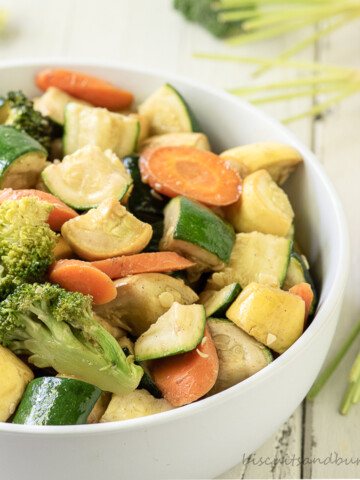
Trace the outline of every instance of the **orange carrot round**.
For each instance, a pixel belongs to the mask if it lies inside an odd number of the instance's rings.
[[[89,102],[95,106],[102,107],[112,110],[120,110],[128,108],[132,103],[134,98],[131,92],[119,89],[112,84],[108,82],[92,76],[83,73],[70,71],[62,69],[47,69],[38,73],[35,80],[37,87],[44,91],[51,86],[55,87],[79,99]]]
[[[34,197],[41,201],[45,201],[54,205],[54,210],[49,214],[48,221],[51,228],[56,231],[60,231],[63,224],[72,218],[78,216],[77,212],[68,206],[52,194],[44,192],[39,190],[31,189],[14,190],[10,188],[0,190],[0,205],[3,201],[10,200],[19,200],[25,197]]]
[[[189,147],[177,146],[152,149],[144,152],[140,158],[139,164],[143,180],[160,193],[170,197],[182,195],[211,206],[224,206],[229,205],[237,201],[241,195],[242,180],[236,171],[226,162],[214,153]]]
[[[208,392],[214,385],[218,375],[219,365],[216,349],[207,326],[206,325],[203,339],[195,349],[189,352],[165,358],[154,360],[151,365],[151,370],[155,383],[162,392],[165,398],[174,406],[181,406],[196,401]]]
[[[111,279],[121,278],[129,275],[145,273],[167,272],[181,270],[189,268],[195,265],[195,264],[174,252],[151,252],[132,255],[115,257],[91,262],[92,265],[108,275]]]
[[[107,303],[114,299],[117,294],[116,288],[110,278],[104,273],[87,262],[71,259],[73,260],[59,260],[52,265],[49,272],[49,279],[51,283],[58,284],[66,290],[79,292],[85,295],[92,295],[94,304],[99,305]]]
[[[305,304],[305,322],[303,323],[306,323],[309,313],[314,296],[313,292],[309,283],[301,283],[294,286],[289,289],[289,293],[296,295],[300,297],[304,300]]]

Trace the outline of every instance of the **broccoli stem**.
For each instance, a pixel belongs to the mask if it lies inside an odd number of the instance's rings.
[[[104,329],[99,336],[99,341],[106,349],[106,354],[95,348],[90,342],[79,341],[72,332],[70,327],[62,322],[58,323],[53,319],[47,318],[46,327],[28,316],[25,321],[27,330],[31,333],[32,337],[24,340],[22,352],[32,352],[28,361],[40,368],[52,367],[59,373],[74,376],[79,379],[97,386],[104,391],[108,391],[122,395],[129,393],[137,387],[141,379],[143,372],[141,367],[128,361],[114,338]],[[119,348],[111,348],[114,341]]]
[[[68,292],[57,285],[45,284],[24,284],[16,288],[0,305],[0,343],[9,348],[16,354],[24,354],[29,355],[28,361],[40,368],[51,367],[61,374],[69,375],[94,385],[102,390],[125,395],[136,389],[143,375],[143,369],[134,363],[132,356],[126,357],[120,346],[112,335],[97,322],[92,313],[92,299],[77,292]]]

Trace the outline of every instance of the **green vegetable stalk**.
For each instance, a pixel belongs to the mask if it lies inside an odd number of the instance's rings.
[[[188,20],[199,23],[211,33],[218,37],[227,37],[227,43],[231,45],[244,45],[272,38],[311,26],[320,25],[316,32],[292,47],[281,55],[282,58],[287,58],[335,30],[360,17],[360,0],[219,0],[174,0],[174,8],[182,12]],[[327,24],[320,24],[326,19]]]
[[[201,53],[194,53],[195,57],[204,59],[231,62],[237,62],[258,65],[263,68],[278,67],[287,67],[294,68],[299,71],[311,71],[310,75],[295,79],[256,85],[252,82],[251,86],[245,86],[229,89],[230,93],[243,97],[247,97],[252,103],[257,104],[294,99],[300,97],[313,97],[319,95],[330,95],[326,99],[319,101],[315,106],[304,112],[282,120],[286,124],[306,117],[319,115],[333,105],[354,94],[360,92],[360,71],[335,65],[323,64],[316,62],[297,61],[280,58],[271,59],[230,55],[220,55]],[[266,95],[278,89],[279,93],[272,95]]]
[[[307,396],[307,400],[313,401],[329,379],[338,366],[345,355],[359,334],[360,332],[360,320],[355,326],[346,340],[332,361],[323,373],[314,384]],[[345,415],[349,412],[351,405],[360,401],[360,353],[354,363],[349,376],[349,386],[345,394],[342,404],[340,408],[340,412]]]
[[[132,356],[126,357],[117,341],[95,319],[92,310],[92,297],[76,292],[69,292],[57,285],[33,283],[21,285],[0,304],[0,343],[18,355],[22,354],[29,355],[28,361],[40,368],[52,367],[59,373],[70,375],[96,386],[102,390],[124,395],[134,390],[138,385],[143,374],[142,368],[134,364]]]

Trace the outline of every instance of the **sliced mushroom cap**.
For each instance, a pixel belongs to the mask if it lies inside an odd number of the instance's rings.
[[[157,273],[149,273],[145,274],[133,275],[115,281],[114,283],[117,290],[117,297],[112,301],[106,304],[95,307],[95,312],[103,318],[109,321],[112,325],[124,328],[136,337],[140,335],[148,329],[162,315],[169,310],[174,302],[186,305],[192,304],[198,300],[196,293],[181,280],[172,277],[168,275]]]
[[[219,372],[218,377],[214,386],[208,395],[214,394],[224,390],[240,382],[254,374],[269,364],[273,358],[269,349],[248,334],[232,322],[223,319],[209,318],[208,323],[219,359]]]

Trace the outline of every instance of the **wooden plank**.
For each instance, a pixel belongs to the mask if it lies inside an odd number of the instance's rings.
[[[300,478],[301,470],[301,453],[302,431],[302,406],[299,406],[295,412],[271,438],[261,447],[249,457],[244,459],[236,466],[218,477],[220,479],[293,479]]]
[[[360,279],[360,252],[358,247],[360,227],[360,219],[357,206],[360,201],[359,181],[360,177],[360,144],[359,140],[360,122],[360,95],[358,94],[332,108],[317,127],[317,137],[321,136],[324,141],[315,144],[317,154],[334,184],[342,201],[350,230],[350,239],[352,246],[350,273],[340,320],[325,366],[329,363],[357,320],[357,314],[360,310],[360,297],[358,291]],[[304,478],[359,478],[360,466],[359,435],[360,413],[360,406],[353,407],[348,416],[344,417],[337,412],[347,385],[347,378],[352,363],[359,349],[360,344],[359,340],[353,346],[331,379],[313,403],[306,406],[305,418],[304,463],[303,474]],[[338,32],[322,43],[319,56],[324,61],[336,64],[359,67],[360,41],[359,23],[358,22]]]

